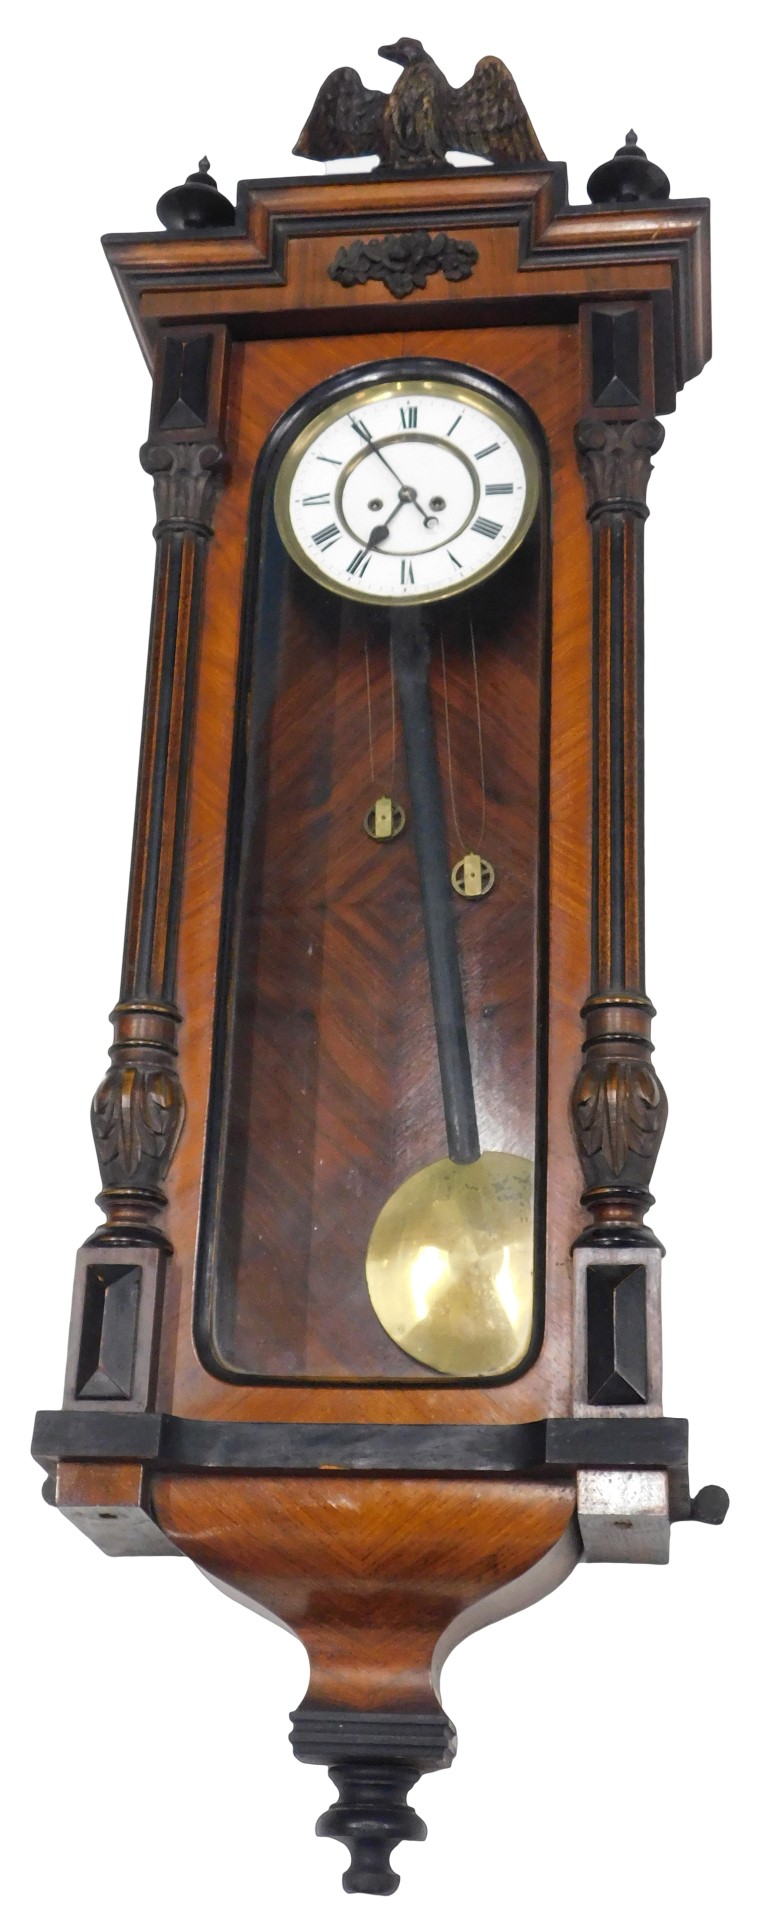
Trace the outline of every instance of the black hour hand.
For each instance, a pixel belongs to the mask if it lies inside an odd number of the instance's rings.
[[[397,505],[387,517],[386,522],[373,528],[367,543],[368,547],[374,549],[381,545],[388,537],[390,524],[405,502],[401,495]]]

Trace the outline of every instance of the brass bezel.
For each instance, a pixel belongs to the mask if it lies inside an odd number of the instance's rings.
[[[359,388],[318,412],[299,433],[284,456],[276,478],[273,503],[277,527],[285,549],[302,571],[339,597],[378,607],[436,603],[473,589],[501,567],[521,545],[532,524],[538,505],[540,489],[539,461],[533,442],[519,421],[503,405],[459,381],[434,378],[413,379],[408,377]],[[290,509],[291,488],[296,470],[312,442],[331,424],[365,403],[411,393],[429,393],[478,409],[489,421],[494,421],[515,446],[524,466],[526,488],[523,513],[513,534],[500,551],[462,581],[428,592],[380,595],[332,580],[303,548],[292,525]]]

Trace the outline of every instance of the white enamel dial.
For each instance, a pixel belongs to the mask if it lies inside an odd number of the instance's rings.
[[[341,595],[382,605],[442,599],[476,584],[508,558],[524,538],[537,507],[539,486],[538,463],[531,440],[511,414],[490,398],[451,380],[406,378],[367,388],[343,398],[312,419],[286,454],[277,479],[274,498],[277,523],[286,549],[304,570]]]

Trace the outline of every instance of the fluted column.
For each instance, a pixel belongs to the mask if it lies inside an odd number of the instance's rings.
[[[665,429],[652,415],[643,416],[624,421],[590,416],[579,422],[575,434],[578,462],[585,482],[593,545],[593,797],[592,970],[590,994],[581,1012],[586,1024],[584,1062],[571,1096],[573,1128],[585,1184],[582,1201],[593,1217],[579,1244],[658,1244],[643,1218],[652,1201],[649,1187],[667,1116],[666,1095],[652,1064],[651,1023],[655,1010],[646,992],[644,958],[643,753],[643,545],[647,487],[654,455],[662,444]]]
[[[91,1120],[103,1187],[98,1199],[108,1222],[91,1237],[94,1244],[168,1244],[157,1220],[166,1203],[163,1187],[182,1129],[186,1105],[178,1068],[179,1009],[176,1003],[177,946],[183,881],[185,828],[205,559],[223,470],[222,419],[227,336],[221,327],[165,331],[158,345],[150,435],[140,455],[143,468],[153,476],[156,502],[156,564],[130,883],[119,1000],[111,1016],[114,1028],[110,1067],[93,1100]]]

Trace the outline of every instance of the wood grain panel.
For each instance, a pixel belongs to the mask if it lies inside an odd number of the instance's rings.
[[[461,1478],[422,1482],[423,1522],[419,1524],[420,1483],[407,1479],[356,1479],[334,1474],[326,1480],[222,1476],[158,1476],[153,1485],[154,1511],[167,1536],[206,1571],[287,1624],[304,1643],[311,1662],[307,1707],[429,1712],[437,1706],[440,1663],[434,1657],[439,1642],[459,1615],[489,1598],[488,1618],[497,1618],[496,1594],[507,1611],[507,1586],[537,1564],[564,1535],[575,1509],[575,1488],[536,1486],[525,1481],[475,1486]]]

